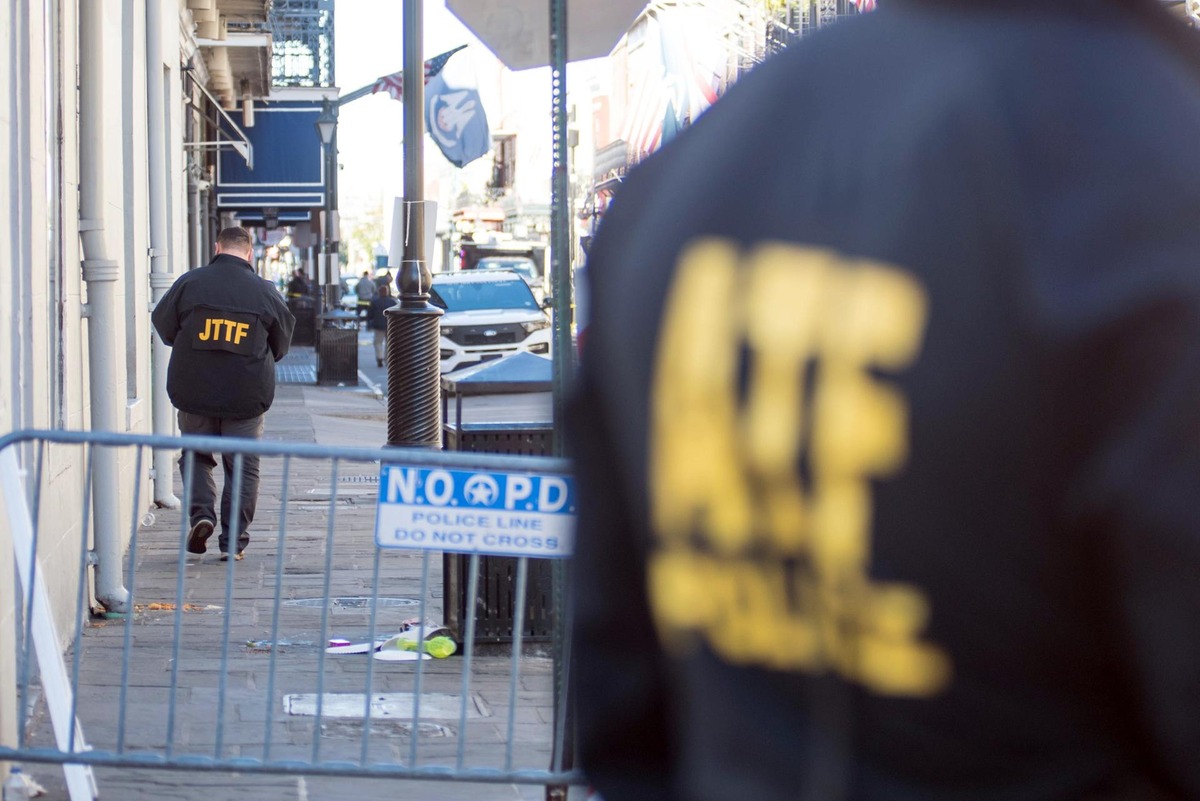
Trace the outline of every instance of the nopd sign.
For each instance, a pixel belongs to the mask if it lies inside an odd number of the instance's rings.
[[[376,519],[376,542],[379,547],[416,549],[517,556],[560,557],[570,556],[574,547],[575,495],[572,479],[562,476],[507,472],[482,472],[383,465]]]

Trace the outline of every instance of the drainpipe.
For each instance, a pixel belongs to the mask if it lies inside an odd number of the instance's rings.
[[[83,252],[82,273],[88,290],[84,313],[88,320],[89,376],[92,430],[115,432],[119,429],[116,284],[121,270],[118,261],[107,257],[103,216],[104,194],[102,161],[104,132],[103,48],[106,41],[102,25],[105,3],[84,2],[79,4],[80,96],[80,232]],[[92,477],[94,550],[96,558],[95,599],[110,612],[127,612],[129,595],[122,577],[122,542],[119,531],[119,467],[115,448],[96,448]]]
[[[150,268],[151,310],[158,303],[173,283],[167,215],[168,180],[162,46],[162,4],[156,0],[151,0],[146,4],[147,72],[147,96],[150,247]],[[152,414],[153,434],[160,436],[172,436],[174,432],[174,416],[166,385],[170,348],[156,336],[152,336],[151,356],[152,378]],[[180,509],[181,503],[172,491],[173,453],[165,449],[155,449],[153,456],[154,485],[153,498],[157,506],[172,509]]]

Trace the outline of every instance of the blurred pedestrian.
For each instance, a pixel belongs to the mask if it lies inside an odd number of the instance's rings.
[[[579,485],[575,647],[582,766],[606,801],[832,801],[836,799],[1200,799],[1200,583],[1200,113],[1200,60],[1194,35],[1153,0],[889,0],[876,11],[820,30],[753,70],[676,140],[630,172],[589,250],[591,322],[571,422]]]
[[[391,297],[388,283],[380,283],[375,296],[372,300],[369,310],[369,326],[372,330],[374,335],[373,343],[377,366],[382,367],[386,356],[386,343],[387,320],[385,311],[397,303],[396,299]]]
[[[385,270],[382,274],[376,277],[375,282],[377,286],[388,285],[390,289],[393,288],[390,270]]]
[[[151,317],[158,335],[172,349],[167,378],[168,395],[177,410],[181,434],[259,439],[263,433],[264,415],[274,401],[275,365],[288,351],[295,319],[272,283],[258,276],[250,263],[252,244],[249,233],[240,227],[224,228],[217,237],[215,258],[206,266],[184,273],[160,300]],[[238,561],[250,540],[248,529],[254,518],[259,482],[259,457],[244,454],[240,501],[236,516],[232,507],[234,454],[221,454],[225,481],[221,497],[219,545],[223,562],[231,552]],[[193,476],[183,475],[183,480],[192,484],[187,551],[202,555],[218,521],[215,507],[214,454],[195,452]],[[187,465],[186,452],[179,462],[182,475]]]
[[[357,297],[357,312],[360,317],[364,318],[368,318],[370,313],[371,302],[375,296],[377,288],[376,284],[370,275],[369,271],[364,271],[356,285],[355,289],[355,293]]]
[[[308,296],[310,289],[309,283],[301,268],[296,268],[287,286],[287,297],[291,299]]]

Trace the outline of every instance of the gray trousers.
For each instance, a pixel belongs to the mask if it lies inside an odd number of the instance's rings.
[[[377,360],[382,360],[386,358],[387,333],[386,330],[379,330],[377,329],[373,331],[373,343],[375,356]]]
[[[219,549],[227,553],[229,536],[234,516],[232,508],[233,495],[234,455],[221,454],[222,464],[225,479],[221,499],[221,513],[219,519],[215,513],[216,484],[213,474],[216,463],[212,453],[195,452],[188,523],[194,525],[199,519],[206,518],[220,524]],[[219,436],[256,439],[261,438],[264,428],[264,415],[238,420],[210,417],[179,411],[178,418],[181,433],[187,435]],[[237,552],[243,551],[250,541],[248,529],[253,520],[257,502],[260,477],[258,455],[242,455],[242,478],[237,521]],[[187,468],[187,452],[178,461],[185,489],[188,483]]]

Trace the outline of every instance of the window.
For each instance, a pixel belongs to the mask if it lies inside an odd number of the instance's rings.
[[[498,134],[493,137],[493,175],[489,187],[495,194],[499,195],[512,188],[514,184],[516,156],[516,134]]]
[[[486,270],[510,270],[516,273],[528,282],[534,282],[539,280],[536,267],[531,259],[520,257],[485,257],[478,262],[475,269]]]
[[[524,280],[515,279],[511,281],[481,281],[435,284],[431,290],[431,301],[436,305],[451,312],[495,309],[526,309],[535,310],[539,308],[535,299]]]

